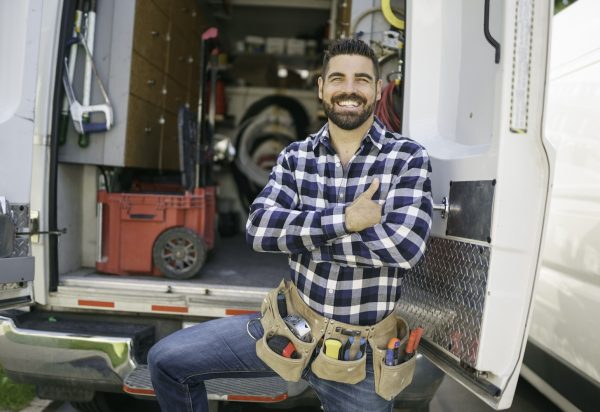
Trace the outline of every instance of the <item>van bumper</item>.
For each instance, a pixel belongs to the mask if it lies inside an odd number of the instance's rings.
[[[10,317],[0,315],[0,362],[9,377],[18,382],[55,387],[89,388],[95,390],[118,391],[122,386],[123,378],[137,366],[132,354],[133,343],[131,338],[122,337],[95,336],[72,333],[51,332],[19,328]],[[86,399],[90,395],[85,390],[81,395]]]

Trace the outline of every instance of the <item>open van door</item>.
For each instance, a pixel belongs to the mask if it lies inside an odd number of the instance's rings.
[[[539,263],[550,173],[542,129],[551,1],[517,0],[455,0],[408,0],[406,18],[405,88],[403,133],[425,145],[432,159],[432,189],[437,212],[425,259],[403,279],[403,295],[400,309],[413,327],[421,325],[426,331],[420,348],[436,365],[495,409],[505,409],[511,405],[524,353],[534,286]]]
[[[32,304],[34,299],[33,291],[34,269],[35,265],[43,276],[44,265],[40,261],[36,266],[32,252],[31,234],[40,233],[39,225],[45,210],[42,200],[47,192],[48,137],[47,128],[51,94],[55,64],[54,55],[56,41],[54,31],[60,18],[56,1],[0,2],[0,38],[5,39],[0,44],[0,98],[0,188],[0,310]],[[36,247],[43,247],[43,238]],[[40,286],[45,282],[42,275]],[[40,256],[43,260],[44,252]]]

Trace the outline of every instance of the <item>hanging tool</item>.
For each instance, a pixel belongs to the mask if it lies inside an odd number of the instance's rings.
[[[216,54],[211,52],[215,49],[218,32],[217,28],[211,27],[202,34],[200,57],[200,88],[198,108],[198,137],[199,141],[196,159],[196,171],[195,175],[196,183],[196,187],[204,187],[212,184],[212,138],[214,131],[214,110],[216,95],[215,91],[217,66],[216,63]],[[210,107],[211,114],[207,120],[205,115],[207,100],[205,90],[207,79],[207,72],[208,62],[212,54],[211,77],[212,84],[210,96]]]
[[[84,107],[90,106],[91,98],[91,86],[92,80],[93,60],[95,33],[96,7],[96,0],[89,0],[89,7],[85,15],[85,37],[83,41],[86,47],[86,56],[84,68],[84,75],[83,96],[82,103]],[[81,147],[85,147],[89,146],[89,135],[85,132],[79,134],[79,144]],[[82,112],[82,123],[90,123],[90,112]]]
[[[63,102],[61,112],[61,116],[59,130],[59,144],[63,145],[66,141],[67,132],[69,123],[69,101],[66,94],[63,98]],[[68,64],[68,77],[69,83],[73,82],[76,65],[77,53],[78,47],[77,42],[73,42],[70,46]],[[76,38],[81,29],[81,25],[83,13],[83,0],[78,0],[74,16],[74,22],[72,38]]]
[[[69,103],[70,111],[74,126],[77,132],[81,134],[89,133],[102,132],[109,130],[113,123],[113,114],[112,107],[105,89],[98,75],[99,74],[92,59],[92,69],[93,73],[105,102],[104,104],[92,105],[85,106],[80,104],[76,99],[73,88],[68,76],[68,61],[65,59],[63,75],[63,82]],[[84,123],[83,118],[84,114],[90,116],[95,113],[104,113],[105,122],[94,123]],[[82,36],[78,33],[78,39],[84,48],[87,55],[91,58],[91,54]]]

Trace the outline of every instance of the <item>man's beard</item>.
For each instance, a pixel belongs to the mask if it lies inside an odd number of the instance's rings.
[[[361,113],[350,113],[346,112],[342,113],[336,111],[334,107],[337,102],[345,100],[353,100],[362,104],[366,104],[366,99],[356,94],[352,93],[350,94],[341,94],[331,98],[331,105],[324,100],[323,101],[323,107],[326,115],[333,123],[342,129],[347,130],[352,130],[357,128],[363,124],[374,112],[374,103],[365,106]]]

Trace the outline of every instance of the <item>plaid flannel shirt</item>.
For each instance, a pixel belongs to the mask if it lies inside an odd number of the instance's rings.
[[[424,148],[414,141],[387,130],[376,117],[374,122],[349,164],[344,169],[330,142],[327,123],[318,132],[301,141],[295,142],[284,149],[270,175],[269,182],[252,204],[247,224],[247,241],[258,251],[288,253],[292,280],[296,285],[303,300],[314,310],[324,316],[350,324],[369,325],[376,323],[393,311],[401,293],[401,282],[404,272],[414,266],[423,254],[431,226],[432,205],[429,158]],[[368,188],[374,177],[379,177],[380,187],[371,199],[382,205],[382,218],[380,223],[359,232],[349,233],[345,227],[345,208],[358,196]]]

